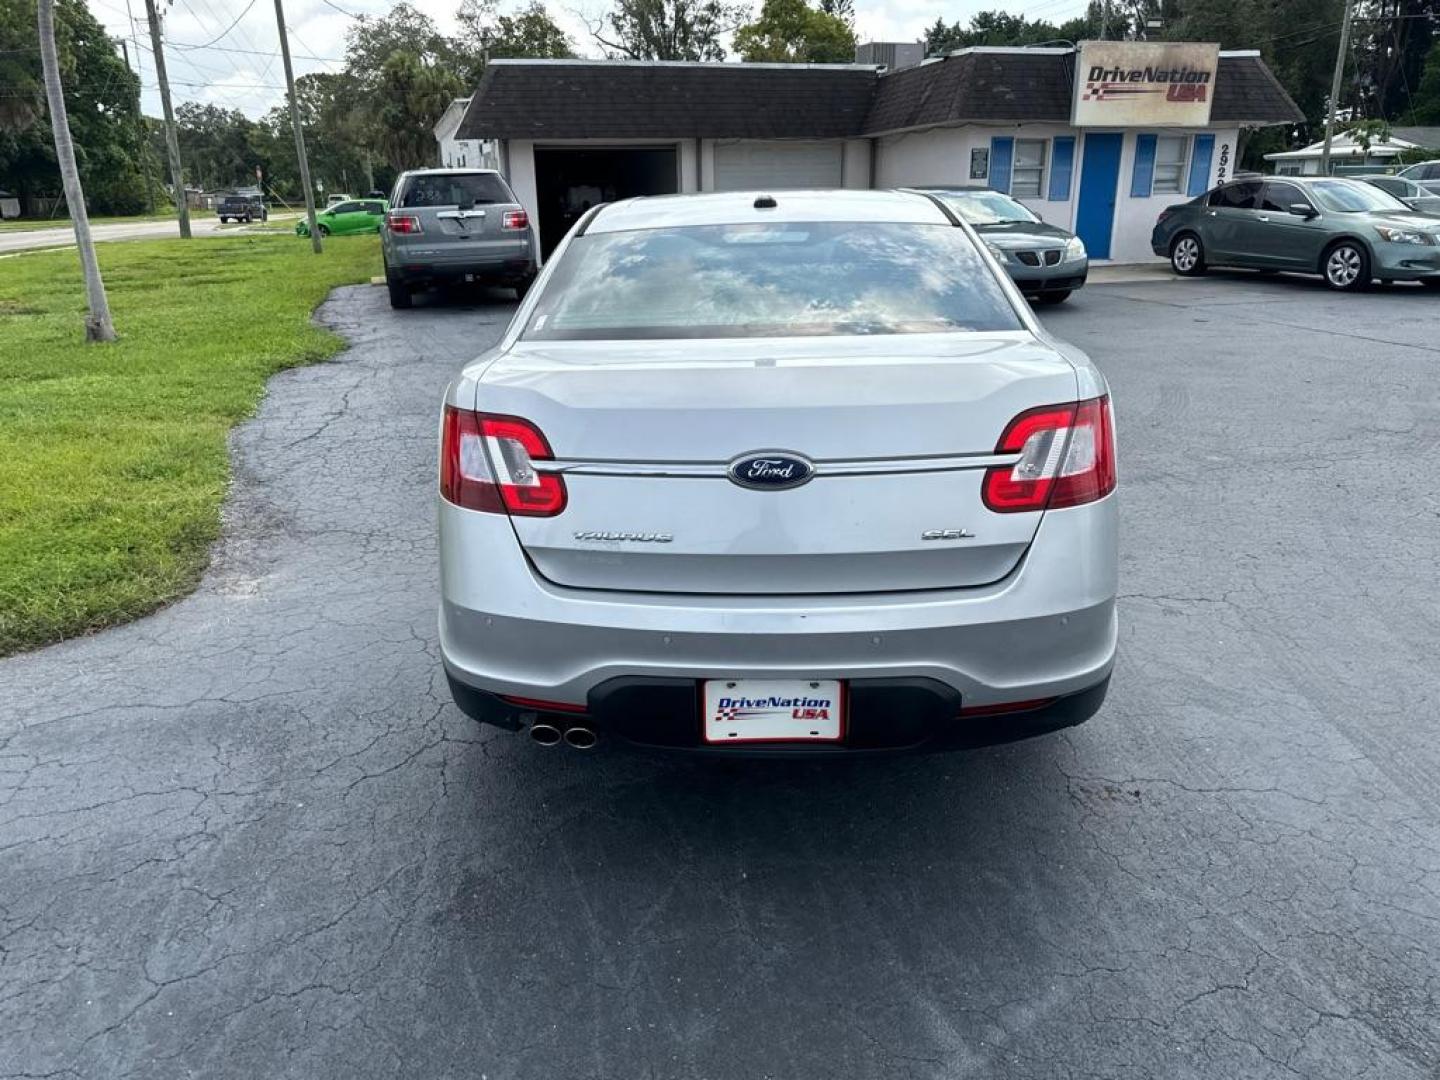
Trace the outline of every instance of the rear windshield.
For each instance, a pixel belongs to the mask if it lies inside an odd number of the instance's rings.
[[[399,206],[409,208],[452,206],[463,207],[514,201],[511,193],[499,176],[491,173],[441,174],[415,176],[408,179]]]
[[[1023,325],[1002,288],[964,232],[950,225],[845,222],[720,225],[594,234],[578,237],[569,245],[536,303],[524,335],[529,340],[555,340],[853,335],[1016,330]]]

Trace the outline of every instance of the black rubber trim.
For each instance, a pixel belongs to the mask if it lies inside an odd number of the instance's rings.
[[[942,211],[953,226],[959,227],[961,222],[957,214],[935,193],[916,189],[902,189],[912,193],[921,195],[927,198]]]
[[[578,223],[575,227],[574,235],[576,238],[584,236],[589,226],[607,204],[602,202],[593,207]]]

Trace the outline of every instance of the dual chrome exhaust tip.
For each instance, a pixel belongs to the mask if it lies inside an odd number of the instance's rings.
[[[538,721],[530,725],[529,731],[532,741],[542,746],[551,747],[558,745],[562,742],[575,749],[586,750],[594,748],[599,741],[597,733],[591,728],[580,726],[573,726],[563,730],[556,725],[543,721]]]

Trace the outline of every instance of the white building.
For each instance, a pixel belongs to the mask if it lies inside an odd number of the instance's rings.
[[[453,99],[432,129],[438,144],[439,166],[448,168],[463,167],[498,168],[499,160],[496,142],[483,139],[462,139],[456,137],[457,130],[471,103],[471,97]]]
[[[632,196],[713,190],[978,185],[1011,192],[1043,219],[1079,233],[1095,259],[1128,262],[1153,259],[1148,238],[1161,208],[1206,190],[1232,173],[1241,128],[1298,122],[1302,115],[1255,52],[1221,52],[1213,44],[1086,41],[1077,48],[976,48],[892,72],[870,65],[797,65],[582,61],[495,61],[490,64],[454,133],[465,140],[495,140],[502,170],[540,229],[542,247],[547,253],[590,204]]]
[[[1386,140],[1371,138],[1365,147],[1348,131],[1335,134],[1332,139],[1331,154],[1331,172],[1387,171],[1395,167],[1397,158],[1408,151],[1437,151],[1440,147],[1440,128],[1434,127],[1394,127]],[[1273,163],[1279,175],[1321,175],[1323,140],[1297,150],[1265,154],[1265,160]]]

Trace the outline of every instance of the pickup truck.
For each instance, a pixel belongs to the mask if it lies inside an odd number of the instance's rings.
[[[231,195],[221,199],[216,207],[218,219],[223,223],[230,221],[242,221],[248,223],[258,220],[263,222],[268,219],[268,211],[261,197],[252,195]]]

